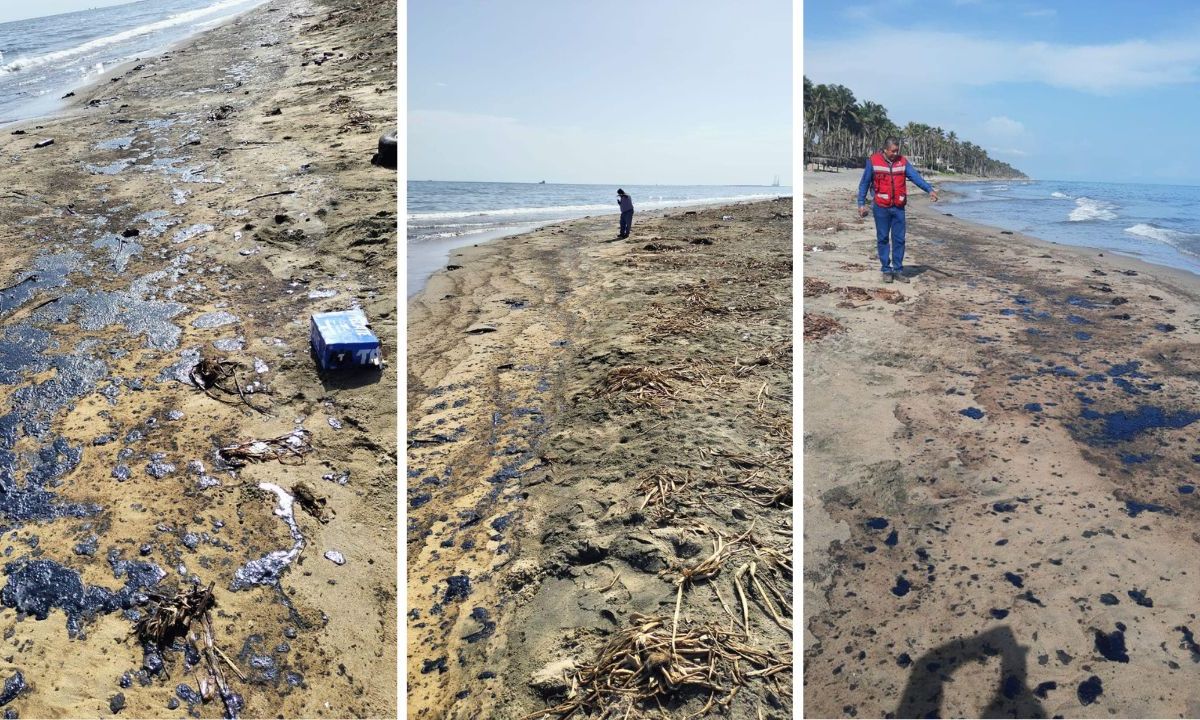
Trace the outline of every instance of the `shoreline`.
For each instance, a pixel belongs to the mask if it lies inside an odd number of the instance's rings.
[[[1195,552],[1194,422],[1200,421],[1200,385],[1192,350],[1200,336],[1200,282],[1188,272],[1085,247],[1063,245],[946,216],[922,194],[914,195],[909,214],[908,283],[881,284],[871,220],[858,220],[844,184],[805,194],[805,488],[806,713],[821,717],[1015,714],[1019,716],[1162,716],[1191,713],[1188,651],[1175,651],[1188,613],[1171,600],[1200,590],[1182,558]],[[1119,632],[1129,641],[1129,663],[1116,664],[1096,655],[1097,633]],[[1104,692],[1093,704],[1082,704],[1075,690],[1095,676]],[[1159,690],[1152,699],[1140,690],[1151,676]]]
[[[140,57],[125,61],[106,69],[77,87],[66,89],[73,97],[59,99],[66,104],[57,110],[48,114],[29,118],[24,118],[0,123],[0,130],[28,130],[39,124],[61,120],[67,120],[77,117],[88,109],[84,97],[92,98],[95,91],[118,78],[129,74],[130,70],[144,60]],[[147,50],[144,54],[147,58],[166,55],[185,49],[208,33],[217,31],[270,4],[272,0],[263,0],[260,4],[221,20],[218,24],[200,29],[185,37],[176,40],[164,46]]]
[[[29,688],[8,706],[29,717],[221,715],[234,709],[244,716],[393,716],[397,711],[394,644],[380,638],[396,637],[396,364],[374,374],[321,374],[309,356],[309,314],[361,306],[390,358],[397,347],[397,174],[369,164],[380,134],[395,124],[395,5],[381,0],[273,0],[134,63],[79,91],[67,112],[19,124],[44,126],[37,134],[0,134],[5,202],[0,207],[0,233],[10,251],[3,257],[0,412],[14,430],[0,439],[0,461],[15,483],[2,508],[9,533],[0,621],[14,648],[0,665],[0,678],[20,677]],[[235,696],[200,698],[209,670],[186,636],[160,650],[128,638],[134,622],[155,610],[143,596],[213,586],[212,641],[242,673],[224,676]],[[276,438],[296,450],[289,457],[242,463],[238,448]],[[188,377],[204,358],[226,369],[227,379],[201,392]],[[335,46],[341,50],[318,66],[311,58]],[[56,139],[49,147],[33,148],[40,135]]]
[[[408,705],[410,718],[491,717],[513,720],[566,702],[569,679],[579,675],[617,632],[629,632],[640,615],[671,618],[678,594],[671,577],[711,555],[715,532],[730,546],[714,560],[720,572],[708,587],[689,590],[681,598],[679,633],[731,622],[717,597],[734,597],[733,575],[759,551],[758,580],[775,589],[780,625],[756,605],[749,609],[750,645],[777,661],[777,678],[745,681],[724,716],[755,720],[774,697],[777,717],[790,717],[791,629],[791,262],[792,198],[642,216],[628,241],[613,240],[615,218],[599,217],[559,222],[536,231],[461,250],[455,271],[439,271],[409,303],[407,408]],[[674,487],[659,503],[645,494],[659,480]],[[703,709],[705,697],[675,697],[689,713]],[[718,661],[716,675],[730,688],[729,668]],[[618,376],[633,384],[626,390],[607,390]]]
[[[440,271],[445,272],[446,261],[455,256],[457,251],[520,236],[558,225],[594,218],[618,218],[619,212],[593,214],[574,218],[530,222],[531,227],[519,228],[498,228],[479,233],[487,238],[473,237],[463,244],[456,244],[463,236],[408,246],[408,268],[416,267],[418,276],[409,272],[406,278],[406,297],[410,301],[425,288],[433,274]],[[766,201],[766,198],[740,201],[699,201],[689,204],[670,206],[643,211],[635,211],[634,222],[638,222],[640,217],[650,218],[659,217],[671,212],[726,206],[734,207]]]

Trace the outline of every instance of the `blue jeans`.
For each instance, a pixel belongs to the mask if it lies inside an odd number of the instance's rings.
[[[881,264],[881,272],[886,273],[898,273],[902,271],[905,248],[905,212],[903,208],[884,208],[873,204],[872,207],[876,229],[878,254]],[[890,235],[890,256],[889,260],[889,233]]]
[[[629,234],[631,228],[633,213],[632,209],[628,211],[623,211],[620,215],[620,235],[625,236]]]

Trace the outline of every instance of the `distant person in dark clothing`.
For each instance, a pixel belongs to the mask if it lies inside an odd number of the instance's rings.
[[[621,211],[620,218],[620,222],[619,239],[629,238],[634,210],[631,197],[622,190],[624,189],[617,189],[619,207]]]

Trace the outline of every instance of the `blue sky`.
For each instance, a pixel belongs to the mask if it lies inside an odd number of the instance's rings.
[[[132,0],[39,0],[35,3],[16,2],[15,0],[0,0],[0,23],[35,17],[43,17],[92,8],[127,4]]]
[[[408,163],[410,179],[685,184],[768,184],[776,174],[785,185],[792,180],[792,3],[788,0],[675,0],[596,2],[446,0],[411,0],[408,5]]]
[[[1200,185],[1189,156],[1200,128],[1200,7],[1190,2],[1042,2],[1035,0],[891,0],[881,3],[809,0],[804,3],[802,73],[817,83],[840,83],[853,90],[857,98],[882,103],[899,126],[913,120],[954,131],[1037,179],[1099,180]]]

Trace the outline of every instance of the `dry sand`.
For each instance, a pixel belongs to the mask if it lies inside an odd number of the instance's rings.
[[[1195,349],[1200,326],[1196,277],[1086,248],[1070,248],[959,221],[918,193],[909,210],[907,265],[915,276],[910,284],[881,284],[871,219],[859,220],[852,200],[859,173],[844,173],[838,180],[805,178],[805,328],[834,327],[833,333],[805,340],[804,469],[805,714],[814,717],[916,717],[937,716],[1197,717],[1200,712],[1196,607],[1197,497],[1192,491],[1200,461],[1200,362]],[[878,289],[899,292],[903,297],[872,298]]]
[[[410,718],[515,718],[553,707],[546,717],[562,717],[577,699],[624,715],[627,700],[590,694],[597,685],[586,669],[608,643],[632,639],[640,627],[651,638],[669,637],[681,573],[706,562],[719,535],[727,546],[682,593],[677,645],[703,653],[716,649],[711,635],[697,643],[687,636],[708,623],[730,634],[708,689],[694,679],[658,696],[670,717],[685,717],[739,689],[729,705],[711,712],[733,718],[791,718],[791,630],[792,200],[788,198],[754,204],[637,214],[630,241],[614,241],[617,216],[577,220],[458,252],[449,261],[462,268],[437,273],[409,303],[408,436],[408,705]],[[660,644],[628,656],[626,667],[642,667],[638,690],[651,690],[650,678],[680,670]],[[735,645],[756,659],[740,659],[741,683],[731,677]],[[654,711],[657,701],[648,696],[636,706]],[[738,600],[738,583],[744,584],[745,608]],[[666,619],[658,627],[638,615]]]
[[[395,6],[388,0],[275,0],[164,55],[146,57],[77,95],[67,117],[6,128],[1,137],[0,236],[4,243],[0,347],[0,471],[5,557],[0,678],[10,681],[0,701],[23,717],[110,716],[117,707],[127,717],[222,716],[224,703],[194,698],[206,666],[180,644],[166,652],[164,668],[129,635],[147,593],[215,583],[214,639],[246,678],[224,669],[248,716],[396,716],[395,623],[396,374],[394,368],[365,376],[319,377],[308,349],[308,314],[361,303],[389,355],[395,351],[396,173],[370,164],[380,134],[395,127]],[[326,523],[295,507],[304,549],[277,582],[231,591],[238,569],[270,553],[292,549],[293,538],[264,482],[289,490],[303,480],[336,516]],[[312,433],[313,452],[301,464],[259,463],[231,473],[218,462],[217,448],[252,438],[278,437],[301,425]],[[250,410],[234,395],[209,396],[173,379],[172,366],[185,370],[201,353],[240,362],[237,381],[264,415]],[[13,699],[9,692],[18,671],[27,688]],[[330,549],[344,555],[340,567],[322,556]],[[55,144],[34,150],[43,137]]]

